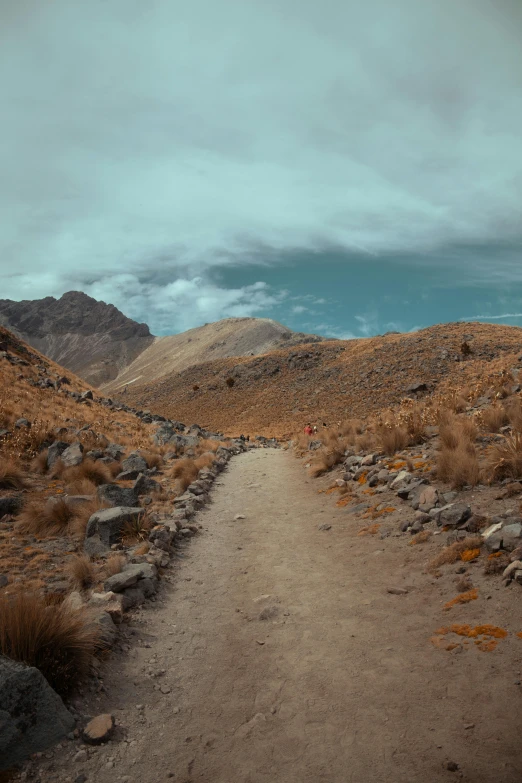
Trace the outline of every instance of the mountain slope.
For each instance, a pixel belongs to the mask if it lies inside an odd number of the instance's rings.
[[[121,399],[181,420],[195,420],[202,425],[232,434],[240,432],[283,435],[302,428],[307,421],[330,424],[349,418],[362,416],[397,404],[406,396],[418,396],[468,385],[474,388],[489,383],[492,375],[505,371],[506,384],[515,384],[518,378],[519,357],[522,345],[522,328],[476,323],[442,324],[412,334],[396,334],[350,341],[322,342],[318,344],[274,351],[264,356],[222,359],[189,368],[180,373],[170,373],[159,379],[130,385]],[[464,341],[469,343],[471,353],[462,352]],[[234,378],[233,384],[227,385],[227,378]]]
[[[255,356],[273,351],[285,346],[293,346],[307,342],[320,342],[323,338],[316,336],[297,333],[273,320],[256,318],[229,318],[176,335],[157,338],[127,367],[118,374],[117,378],[106,383],[103,388],[112,393],[123,390],[126,385],[153,381],[172,373],[177,374],[193,366],[213,360],[231,357]]]
[[[147,325],[134,322],[112,305],[96,300],[80,292],[70,291],[58,300],[51,296],[40,300],[26,300],[19,302],[8,300],[0,300],[0,323],[47,356],[80,376],[93,385],[97,386],[115,377],[120,369],[126,366],[154,341]]]

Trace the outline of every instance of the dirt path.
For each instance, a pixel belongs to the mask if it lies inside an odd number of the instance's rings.
[[[89,752],[89,760],[71,762],[71,747],[55,760],[56,780],[74,780],[81,773],[98,782],[156,783],[168,779],[206,783],[353,783],[466,780],[475,783],[514,783],[522,772],[519,733],[520,688],[514,686],[518,671],[505,671],[507,659],[500,650],[489,656],[474,649],[457,656],[433,648],[429,638],[444,619],[429,581],[419,567],[406,562],[404,544],[396,539],[359,538],[344,509],[331,509],[288,452],[257,449],[235,459],[214,490],[213,503],[198,517],[205,533],[190,542],[155,608],[141,611],[133,624],[135,637],[127,653],[110,661],[105,681],[108,693],[90,704],[93,713],[112,710],[121,728],[116,742]],[[405,596],[387,594],[387,587],[408,585],[411,589]],[[456,762],[461,769],[449,772],[447,762]],[[332,530],[318,530],[325,523],[332,524]]]

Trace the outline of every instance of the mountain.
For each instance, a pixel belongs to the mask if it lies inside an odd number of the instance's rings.
[[[360,417],[397,405],[406,397],[422,399],[440,393],[451,395],[466,386],[471,390],[505,384],[507,388],[518,383],[518,369],[522,364],[522,328],[476,323],[440,324],[414,333],[394,334],[348,341],[324,341],[317,344],[274,350],[262,356],[218,359],[152,379],[144,372],[121,398],[130,404],[150,409],[175,419],[196,421],[203,426],[232,434],[237,432],[284,435],[300,430],[307,422],[332,424],[349,418]]]
[[[98,386],[112,379],[155,340],[146,324],[139,324],[128,318],[114,306],[94,299],[81,292],[72,291],[64,294],[60,299],[49,297],[38,300],[26,300],[22,301],[0,300],[0,323],[45,355],[77,374],[94,386]]]
[[[227,318],[226,319],[189,330],[180,334],[157,338],[128,366],[121,371],[116,378],[104,384],[103,388],[108,392],[114,393],[123,389],[129,384],[148,382],[157,380],[169,374],[178,374],[193,366],[218,359],[259,356],[281,348],[307,343],[323,341],[320,336],[297,333],[275,321],[265,318]]]
[[[181,334],[163,337],[154,337],[146,324],[140,324],[127,317],[113,305],[92,298],[81,292],[71,291],[59,298],[47,297],[43,299],[22,301],[0,300],[0,324],[9,329],[42,353],[83,378],[91,384],[113,392],[122,389],[128,384],[145,379],[151,381],[173,372],[180,372],[194,365],[221,358],[259,355],[282,347],[323,340],[320,336],[298,333],[270,319],[246,318],[232,318],[195,328]]]

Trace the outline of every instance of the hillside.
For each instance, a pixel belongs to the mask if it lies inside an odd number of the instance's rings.
[[[112,305],[96,300],[80,292],[70,291],[58,299],[48,297],[38,300],[27,300],[19,302],[8,300],[0,300],[0,323],[47,356],[83,378],[96,387],[115,377],[120,369],[126,366],[152,342],[153,338],[147,325],[134,322]]]
[[[141,384],[145,379],[150,382],[171,374],[178,374],[193,366],[220,359],[231,357],[245,357],[265,354],[286,346],[293,346],[308,342],[321,342],[322,337],[297,333],[273,320],[257,318],[230,318],[189,330],[177,335],[156,338],[132,363],[118,374],[117,378],[105,384],[103,388],[108,392],[114,393],[123,390],[127,384]]]
[[[283,435],[302,428],[307,421],[332,423],[348,417],[359,416],[394,405],[407,396],[420,396],[440,390],[480,383],[490,375],[517,366],[522,344],[522,329],[515,327],[474,323],[442,324],[410,334],[396,334],[351,341],[326,342],[274,351],[268,355],[252,358],[216,360],[175,373],[153,382],[132,384],[123,397],[131,403],[153,409],[176,418],[196,419],[206,426],[215,427],[233,435],[242,432]],[[471,353],[462,353],[462,346],[467,340]],[[233,378],[233,386],[227,386],[226,378]]]

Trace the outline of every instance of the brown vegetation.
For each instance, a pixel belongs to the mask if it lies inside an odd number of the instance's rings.
[[[35,593],[20,592],[10,596],[0,593],[0,652],[13,659],[38,668],[46,678],[51,686],[62,695],[69,693],[77,684],[79,679],[87,673],[95,651],[100,642],[98,633],[84,612],[72,609],[64,603],[58,604]]]
[[[11,458],[0,459],[0,489],[7,489],[20,490],[25,488],[28,484],[27,479],[22,468],[18,462]]]
[[[96,581],[96,570],[89,556],[85,554],[77,554],[72,557],[69,563],[68,568],[69,575],[72,583],[75,588],[81,590],[85,590],[93,586]]]
[[[17,528],[21,533],[33,535],[37,537],[44,537],[58,535],[67,532],[70,523],[74,515],[72,508],[62,498],[45,500],[36,496],[25,505],[17,521]]]
[[[461,554],[468,551],[481,548],[483,544],[483,540],[481,536],[468,536],[465,538],[455,542],[442,550],[428,563],[428,570],[436,570],[441,566],[447,564],[452,564],[461,558]]]
[[[518,479],[522,478],[522,433],[516,432],[504,439],[502,443],[494,445],[489,452],[486,468],[486,477],[491,481],[499,481],[507,478],[514,479]]]
[[[108,557],[105,563],[104,567],[104,571],[108,578],[122,571],[127,562],[126,557],[122,554],[113,554]]]

